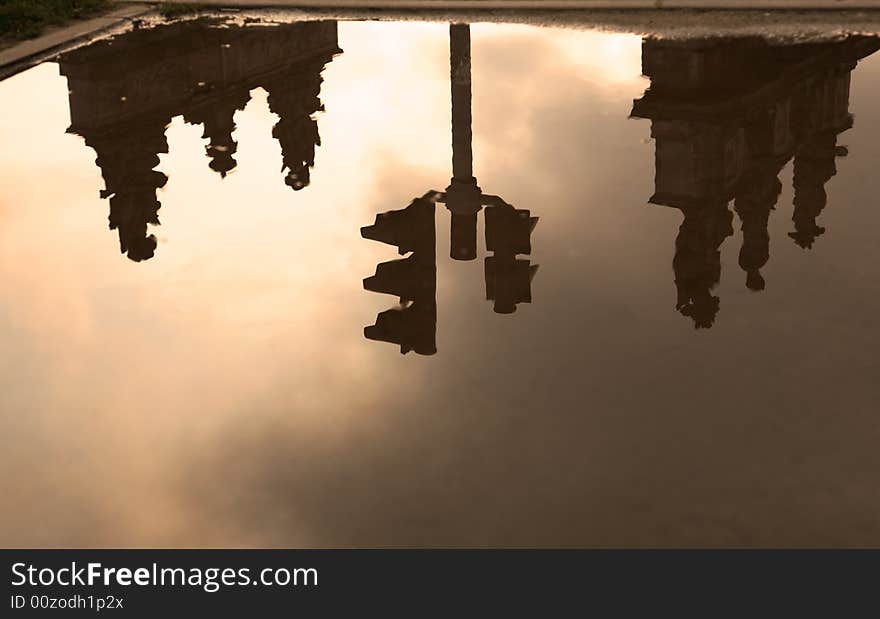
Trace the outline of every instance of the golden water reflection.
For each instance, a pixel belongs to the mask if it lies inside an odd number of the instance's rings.
[[[97,43],[0,83],[0,254],[2,361],[3,486],[7,491],[2,543],[7,546],[722,545],[878,544],[875,393],[877,223],[872,176],[879,111],[873,38],[774,48],[759,40],[671,42],[620,35],[515,26],[315,22],[239,29],[189,21]]]

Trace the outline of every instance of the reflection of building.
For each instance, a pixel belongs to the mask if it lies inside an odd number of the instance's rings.
[[[310,181],[309,169],[314,166],[315,149],[320,143],[317,121],[311,116],[318,111],[324,111],[319,97],[321,81],[321,75],[326,59],[319,58],[314,61],[295,66],[267,81],[266,86],[269,93],[268,101],[271,111],[280,117],[273,129],[273,135],[279,142],[282,152],[282,169],[285,173],[285,183],[296,191],[308,185]]]
[[[795,230],[788,235],[802,248],[810,248],[817,237],[825,232],[825,228],[817,224],[816,220],[826,205],[827,197],[824,184],[836,174],[835,158],[839,152],[836,142],[836,134],[832,131],[823,131],[815,135],[809,137],[795,155],[793,180],[794,188],[794,210],[792,218]]]
[[[235,126],[233,119],[235,112],[243,110],[250,98],[249,90],[245,89],[232,89],[223,96],[218,98],[196,103],[188,108],[184,115],[184,120],[191,125],[203,124],[203,138],[210,140],[205,152],[211,160],[210,165],[211,169],[217,172],[223,177],[235,168],[236,162],[233,156],[237,149],[237,144],[232,137]]]
[[[684,214],[673,263],[678,294],[677,309],[693,319],[696,327],[710,327],[721,303],[710,292],[720,279],[720,244],[733,232],[728,204],[732,199],[744,233],[739,260],[749,289],[760,290],[766,285],[760,271],[769,259],[768,219],[782,188],[777,174],[794,157],[794,231],[790,235],[801,247],[808,247],[825,230],[815,222],[826,203],[825,184],[835,173],[835,156],[846,152],[836,145],[837,135],[853,124],[848,110],[850,74],[857,61],[880,48],[877,38],[852,37],[836,42],[773,46],[763,39],[752,38],[673,41],[646,39],[643,44],[643,73],[651,79],[651,87],[634,104],[632,116],[652,119],[652,136],[656,141],[654,203],[679,208]]]
[[[774,163],[769,166],[757,166],[748,174],[744,176],[742,189],[736,197],[734,208],[740,218],[743,237],[739,258],[739,265],[746,273],[746,286],[755,291],[764,290],[765,282],[760,270],[769,260],[769,238],[768,225],[770,213],[774,208],[782,187],[781,183],[778,179],[778,168]]]
[[[517,303],[531,303],[531,282],[538,267],[516,255],[532,253],[530,237],[538,219],[527,210],[516,209],[497,196],[482,193],[473,172],[472,135],[470,26],[465,24],[450,24],[450,72],[452,115],[452,178],[445,192],[430,191],[404,209],[377,215],[375,224],[361,229],[363,237],[398,246],[400,254],[413,253],[408,258],[379,264],[375,275],[364,280],[365,290],[393,294],[400,297],[400,307],[380,313],[375,324],[364,329],[365,338],[400,344],[402,354],[413,350],[420,354],[434,354],[436,350],[436,299],[435,202],[444,203],[450,214],[450,258],[469,262],[477,257],[477,234],[478,216],[485,206],[486,246],[493,255],[485,258],[486,299],[494,301],[494,312],[505,314],[516,312]]]
[[[732,216],[725,203],[708,201],[701,204],[694,204],[683,207],[684,219],[676,239],[673,267],[677,292],[676,309],[692,319],[697,328],[707,328],[712,326],[720,306],[720,299],[710,293],[720,280],[721,268],[720,246],[726,238],[732,234]]]
[[[63,55],[60,72],[68,78],[71,125],[68,131],[81,135],[94,150],[107,187],[100,194],[111,199],[110,227],[119,231],[121,251],[134,261],[151,258],[156,245],[155,237],[147,234],[147,224],[158,224],[156,189],[164,185],[166,177],[156,170],[159,153],[167,152],[164,130],[173,117],[182,114],[186,122],[203,125],[210,168],[224,177],[235,168],[234,113],[246,106],[252,89],[261,86],[269,92],[270,107],[280,118],[272,132],[281,144],[285,182],[297,190],[307,185],[318,138],[317,123],[310,115],[323,108],[318,98],[323,68],[338,50],[336,21],[308,22],[249,28],[224,25],[213,21],[197,20],[135,30],[110,40],[100,41]]]
[[[158,154],[169,152],[165,136],[165,120],[161,117],[144,117],[133,123],[129,122],[117,124],[107,130],[90,132],[86,137],[86,144],[93,148],[98,155],[96,162],[102,170],[106,188],[100,192],[101,197],[110,199],[109,228],[118,230],[121,251],[134,261],[146,260],[152,257],[157,244],[154,236],[147,234],[147,224],[159,225],[158,212],[160,204],[156,197],[156,190],[165,185],[167,178],[164,174],[153,169],[159,162]]]

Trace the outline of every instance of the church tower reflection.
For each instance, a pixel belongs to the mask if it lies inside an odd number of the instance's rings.
[[[268,101],[270,110],[280,117],[271,134],[279,141],[282,153],[282,170],[285,174],[285,184],[297,192],[310,184],[310,170],[315,164],[315,147],[320,145],[317,120],[312,117],[313,113],[325,110],[319,98],[324,61],[308,63],[301,67],[294,67],[291,71],[274,78],[265,85],[269,94]]]
[[[377,215],[375,224],[361,229],[362,237],[398,246],[400,254],[413,252],[408,258],[380,264],[375,275],[363,281],[366,290],[400,296],[400,306],[379,314],[375,325],[365,328],[365,338],[400,344],[402,354],[412,350],[420,354],[434,354],[436,350],[436,266],[435,203],[444,203],[450,214],[450,258],[468,262],[477,258],[477,229],[479,213],[485,209],[486,247],[494,255],[486,257],[484,263],[487,300],[493,301],[495,313],[507,314],[515,312],[518,303],[531,303],[531,282],[538,267],[517,255],[531,253],[531,234],[539,220],[527,210],[517,209],[498,196],[483,193],[473,173],[471,61],[470,26],[466,24],[450,24],[450,74],[452,118],[452,177],[445,191],[430,191],[414,201],[405,209]]]
[[[160,204],[155,194],[168,180],[166,175],[154,169],[159,163],[158,153],[168,153],[168,147],[165,135],[166,120],[161,117],[140,118],[137,122],[114,127],[106,132],[94,132],[85,136],[86,144],[94,149],[98,155],[96,163],[102,170],[106,188],[100,191],[100,198],[110,198],[109,228],[118,231],[121,252],[136,262],[153,258],[157,242],[155,236],[148,233],[148,224],[159,225],[158,212]]]
[[[693,320],[695,328],[707,328],[713,325],[721,300],[711,292],[721,279],[720,245],[734,232],[728,204],[733,200],[743,236],[738,263],[745,273],[745,286],[754,291],[764,290],[766,283],[762,270],[770,259],[769,218],[783,188],[778,176],[788,161],[794,159],[794,231],[788,235],[806,249],[826,230],[815,222],[828,201],[824,185],[836,173],[835,158],[846,153],[837,143],[837,135],[852,126],[852,117],[848,111],[850,75],[858,60],[880,49],[876,38],[851,37],[835,42],[775,45],[758,38],[713,39],[680,41],[649,38],[643,42],[643,73],[651,79],[651,87],[633,105],[632,116],[651,119],[651,134],[655,141],[655,192],[650,202],[680,209],[685,217],[676,240],[673,264],[677,294],[676,309]]]
[[[272,132],[281,145],[284,182],[297,191],[309,184],[309,169],[314,166],[315,148],[320,142],[314,112],[324,109],[319,99],[322,69],[338,52],[336,21],[315,21],[250,28],[227,24],[219,20],[195,20],[139,29],[71,51],[60,58],[60,69],[68,81],[71,124],[68,131],[82,136],[94,150],[106,185],[100,197],[110,199],[110,228],[118,231],[121,251],[135,262],[153,258],[157,243],[147,226],[159,224],[157,190],[164,186],[168,178],[156,169],[160,154],[169,152],[164,130],[175,116],[182,115],[186,123],[202,125],[209,167],[224,178],[235,169],[238,144],[233,138],[235,113],[246,107],[253,89],[261,86],[268,91],[270,109],[280,117]]]
[[[224,177],[235,168],[237,164],[234,158],[238,143],[231,137],[235,129],[234,114],[238,111],[243,110],[250,99],[250,93],[244,89],[238,89],[225,94],[221,99],[208,99],[203,102],[194,102],[193,106],[184,114],[184,121],[194,125],[203,124],[203,130],[202,139],[209,139],[209,143],[205,148],[206,154],[210,159],[209,167]]]
[[[673,266],[677,293],[676,308],[681,314],[691,318],[696,328],[707,328],[712,326],[720,307],[720,299],[710,293],[720,280],[721,270],[721,258],[720,247],[724,240],[732,234],[732,215],[725,202],[708,202],[680,207],[685,216],[676,239]]]
[[[792,217],[795,229],[788,234],[799,246],[805,249],[811,248],[816,239],[825,232],[825,228],[817,224],[817,219],[827,204],[825,185],[836,173],[835,156],[846,154],[845,150],[836,146],[836,134],[831,132],[823,132],[808,139],[795,156],[793,180],[794,190],[794,209]]]
[[[742,191],[736,196],[734,209],[741,221],[742,241],[738,262],[740,267],[746,274],[746,285],[750,290],[759,291],[765,289],[765,280],[760,270],[768,263],[770,252],[770,236],[768,230],[770,213],[774,209],[783,186],[778,178],[778,171],[774,167],[770,169],[758,169],[744,178]]]

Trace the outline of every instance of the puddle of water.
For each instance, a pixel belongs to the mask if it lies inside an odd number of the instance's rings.
[[[0,283],[2,479],[10,508],[2,515],[3,546],[774,545],[880,544],[876,399],[880,251],[874,175],[880,107],[878,40],[861,38],[779,47],[757,39],[662,41],[617,34],[521,26],[326,21],[243,28],[194,21],[139,31],[80,49],[0,83]]]

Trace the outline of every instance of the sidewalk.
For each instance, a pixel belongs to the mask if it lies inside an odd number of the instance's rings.
[[[126,0],[119,8],[98,17],[74,22],[69,25],[50,29],[44,34],[33,39],[25,40],[8,48],[0,50],[0,80],[8,77],[52,55],[63,47],[71,45],[125,24],[132,19],[151,10],[151,6],[142,2],[132,2]]]
[[[165,0],[174,3],[200,4],[205,6],[239,8],[318,8],[322,9],[343,8],[368,9],[515,9],[519,10],[576,9],[617,10],[626,9],[716,9],[757,10],[823,10],[880,9],[880,0],[194,0]],[[121,0],[126,3],[143,0]]]
[[[734,31],[771,36],[791,36],[843,30],[880,33],[880,7],[880,0],[194,0],[163,0],[169,3],[197,4],[210,9],[301,9],[301,15],[339,19],[420,19],[437,19],[438,15],[465,21],[497,21],[530,23],[540,25],[571,25],[618,29],[633,32],[661,32],[673,36],[704,36],[721,31]],[[50,30],[46,34],[0,51],[0,81],[61,51],[125,25],[137,17],[150,14],[158,3],[141,0],[117,0],[120,7],[104,15]],[[785,10],[794,11],[784,20],[768,19],[764,11]]]

